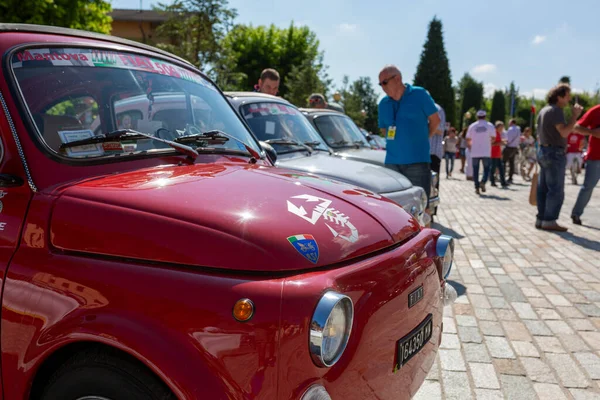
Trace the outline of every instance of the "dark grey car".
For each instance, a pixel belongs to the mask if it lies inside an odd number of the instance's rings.
[[[299,108],[307,119],[319,133],[333,151],[335,155],[342,158],[365,162],[380,166],[385,166],[385,162],[386,152],[382,150],[374,150],[351,118],[344,114],[335,111],[324,109],[315,109]],[[440,201],[439,195],[435,183],[439,178],[435,172],[432,172],[431,186],[430,191],[430,209],[434,211],[434,216]]]
[[[271,146],[276,152],[276,166],[323,176],[367,189],[373,195],[382,195],[398,203],[408,212],[415,216],[421,224],[428,224],[429,216],[425,213],[426,195],[423,189],[412,185],[406,177],[399,173],[381,166],[343,159],[335,156],[321,137],[297,108],[285,100],[274,96],[251,92],[225,93],[230,102],[249,125],[253,133],[266,147]]]

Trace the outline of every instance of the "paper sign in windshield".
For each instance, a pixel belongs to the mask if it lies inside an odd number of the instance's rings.
[[[64,149],[68,156],[75,157],[100,156],[104,155],[104,150],[101,144],[91,144],[89,145],[85,145],[72,147]],[[92,130],[86,130],[57,131],[63,144],[90,138],[94,136]]]
[[[276,134],[275,133],[275,129],[276,125],[274,122],[270,121],[266,121],[265,124],[265,134],[272,135]]]

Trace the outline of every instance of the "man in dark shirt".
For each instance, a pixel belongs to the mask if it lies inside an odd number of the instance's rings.
[[[563,108],[567,106],[571,98],[571,90],[568,84],[560,84],[549,91],[548,96],[548,104],[540,111],[537,121],[537,127],[540,147],[538,153],[538,162],[541,168],[538,180],[537,195],[537,203],[538,213],[535,227],[539,229],[564,232],[568,229],[560,225],[557,222],[564,199],[564,190],[566,163],[566,156],[565,151],[567,144],[567,136],[574,130],[577,119],[581,114],[583,109],[579,104],[575,104],[572,108],[571,118],[568,124],[565,120]]]

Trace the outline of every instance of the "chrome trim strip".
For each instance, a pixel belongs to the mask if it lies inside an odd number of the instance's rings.
[[[16,145],[18,150],[19,156],[22,162],[27,178],[29,186],[34,193],[38,191],[34,183],[28,166],[26,161],[21,143],[17,134],[16,128],[13,121],[8,109],[7,105],[1,91],[0,92],[0,102],[8,122]]]

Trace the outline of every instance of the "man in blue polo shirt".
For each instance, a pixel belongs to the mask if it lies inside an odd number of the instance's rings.
[[[382,135],[387,138],[386,167],[397,171],[406,176],[412,184],[423,188],[427,194],[428,200],[430,195],[431,176],[430,165],[430,145],[429,138],[438,129],[441,120],[434,102],[432,98],[426,90],[421,87],[403,84],[401,72],[396,66],[391,65],[383,68],[379,75],[379,84],[387,95],[380,101],[378,110],[379,116],[379,125]]]

